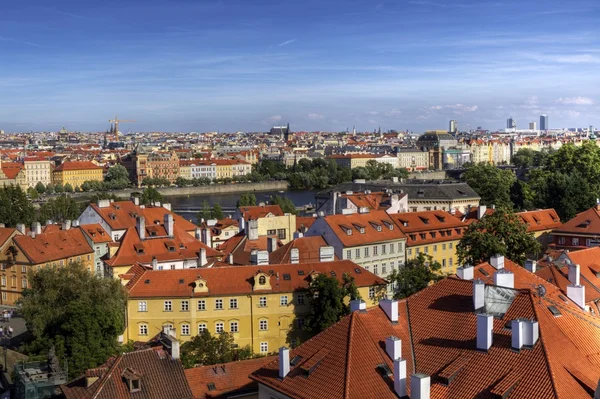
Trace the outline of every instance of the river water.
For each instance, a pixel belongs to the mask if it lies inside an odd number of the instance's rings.
[[[196,214],[204,201],[208,201],[211,206],[216,203],[220,204],[226,214],[231,214],[235,208],[238,200],[242,193],[229,193],[227,194],[208,194],[184,196],[171,196],[165,197],[166,201],[170,202],[173,210],[186,219],[196,223]],[[296,206],[301,206],[309,204],[315,204],[315,194],[319,191],[286,191],[284,192],[270,191],[264,192],[254,192],[258,203],[269,201],[271,197],[277,195],[291,199]]]

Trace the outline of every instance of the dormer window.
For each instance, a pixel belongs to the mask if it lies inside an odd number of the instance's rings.
[[[394,225],[391,223],[387,221],[383,221],[383,222],[387,227],[390,231],[394,229]]]
[[[341,229],[349,236],[352,235],[352,228],[350,226],[346,225],[340,225]]]
[[[141,380],[142,374],[133,369],[128,367],[123,371],[122,376],[126,382],[129,389],[130,393],[133,393],[141,391]]]
[[[134,247],[136,254],[144,254],[144,245],[142,244],[135,244]]]
[[[266,283],[266,277],[261,275],[259,278],[259,285],[265,285]]]

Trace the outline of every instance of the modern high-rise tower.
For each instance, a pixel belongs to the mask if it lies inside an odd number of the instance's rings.
[[[512,117],[511,117],[507,119],[507,128],[510,129],[515,129],[516,127],[516,120]]]
[[[549,129],[548,121],[548,117],[546,114],[542,114],[540,117],[540,127],[539,125],[540,130],[544,131]]]
[[[449,133],[453,134],[457,133],[458,125],[456,120],[450,120],[449,125]]]

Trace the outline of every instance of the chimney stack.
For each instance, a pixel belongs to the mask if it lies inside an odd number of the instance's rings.
[[[139,206],[139,197],[131,197],[131,199],[132,201],[135,206]]]
[[[138,216],[136,220],[136,230],[137,228],[139,238],[143,241],[146,237],[145,236],[146,231],[145,228],[145,217],[143,216]]]
[[[571,284],[567,286],[567,296],[576,304],[581,308],[585,310],[585,286]]]
[[[240,217],[238,220],[238,226],[239,230],[238,232],[240,233],[245,231],[245,221],[243,217]]]
[[[268,237],[267,240],[267,251],[270,253],[274,252],[277,248],[277,238],[273,237]]]
[[[106,208],[110,206],[110,200],[108,199],[100,199],[102,200],[98,200],[97,205],[100,208]]]
[[[268,251],[266,251],[252,250],[250,255],[251,264],[256,265],[268,265],[269,263],[269,255]]]
[[[366,311],[366,302],[360,299],[350,300],[350,310],[351,312],[360,311]]]
[[[407,371],[406,366],[406,359],[394,359],[394,389],[397,395],[401,398],[405,397],[407,394],[407,386],[406,375]]]
[[[477,350],[483,351],[487,352],[492,345],[493,337],[493,315],[489,314],[481,313],[477,315],[477,327],[476,346]]]
[[[495,269],[499,270],[504,268],[504,256],[500,254],[495,254],[497,255],[493,255],[490,259],[490,265],[494,267]]]
[[[457,269],[457,275],[460,279],[467,280],[473,280],[474,276],[474,266],[467,264],[466,264],[458,268]]]
[[[164,226],[168,236],[173,238],[174,232],[174,221],[172,213],[168,213],[164,215]]]
[[[294,232],[293,235],[293,239],[303,238],[304,236],[303,232]]]
[[[430,399],[430,376],[420,373],[411,375],[411,399]]]
[[[198,265],[198,267],[202,267],[207,264],[207,259],[206,250],[205,248],[201,248],[199,252]]]
[[[151,263],[153,271],[154,270],[158,270],[158,262],[156,257],[153,257]]]
[[[398,301],[391,299],[383,299],[379,301],[379,305],[393,324],[398,324]]]
[[[525,265],[525,269],[532,273],[536,273],[537,267],[537,261],[535,260],[526,260]]]
[[[231,266],[233,263],[233,254],[231,253],[230,252],[227,256],[227,261]]]
[[[512,344],[511,345],[512,349],[519,352],[522,348],[524,343],[524,327],[525,321],[520,319],[516,319],[511,321]]]
[[[25,235],[26,233],[26,229],[25,224],[21,223],[20,223],[16,225],[16,230],[20,232],[21,234]]]
[[[38,222],[34,222],[32,225],[31,231],[36,235],[38,235],[42,233],[41,225],[42,224]]]
[[[290,263],[294,264],[298,264],[300,259],[299,258],[299,249],[297,248],[291,248],[290,253]]]
[[[283,380],[288,374],[290,370],[289,348],[285,347],[280,347],[279,350],[279,379]]]
[[[485,284],[482,280],[478,279],[473,281],[473,300],[474,310],[482,309],[485,305]]]
[[[71,224],[72,227],[79,227],[80,225],[80,224],[79,220],[73,220]]]
[[[392,361],[399,359],[402,357],[401,345],[402,341],[398,338],[394,336],[387,337],[385,342],[386,348],[386,352]]]
[[[569,264],[568,269],[568,279],[571,283],[573,285],[580,285],[580,265],[578,264]]]
[[[477,219],[480,220],[484,217],[487,209],[488,208],[484,205],[479,205],[477,209]]]
[[[202,239],[200,240],[207,246],[212,248],[212,241],[211,230],[210,228],[206,228],[201,230]]]
[[[247,229],[247,235],[249,241],[258,240],[259,235],[258,232],[258,220],[249,220],[247,224],[248,224]]]
[[[514,289],[514,274],[511,272],[505,269],[501,269],[494,273],[494,285],[509,288]]]
[[[198,227],[195,228],[194,236],[197,240],[201,241],[202,240],[201,229]]]
[[[163,203],[162,206],[169,211],[171,211],[171,204],[169,203]]]
[[[67,220],[62,223],[62,230],[70,230],[71,226],[71,221],[69,220]]]
[[[539,325],[538,321],[532,320],[526,320],[524,324],[524,337],[523,346],[530,349],[534,347],[538,340],[539,336]]]

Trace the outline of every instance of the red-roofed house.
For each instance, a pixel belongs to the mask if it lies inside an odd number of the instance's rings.
[[[260,205],[256,206],[241,206],[232,217],[237,220],[244,219],[244,226],[240,226],[240,230],[244,230],[247,224],[251,221],[257,221],[258,236],[276,236],[284,244],[293,239],[293,235],[296,230],[296,216],[289,213],[284,213],[279,205]]]
[[[59,184],[64,185],[69,184],[74,188],[77,187],[81,187],[82,184],[87,181],[103,181],[103,170],[101,166],[89,161],[66,161],[56,167],[52,173],[52,184]]]
[[[579,250],[584,248],[600,246],[600,203],[593,207],[576,215],[575,217],[556,228],[552,232],[553,241],[552,246],[559,249]]]

